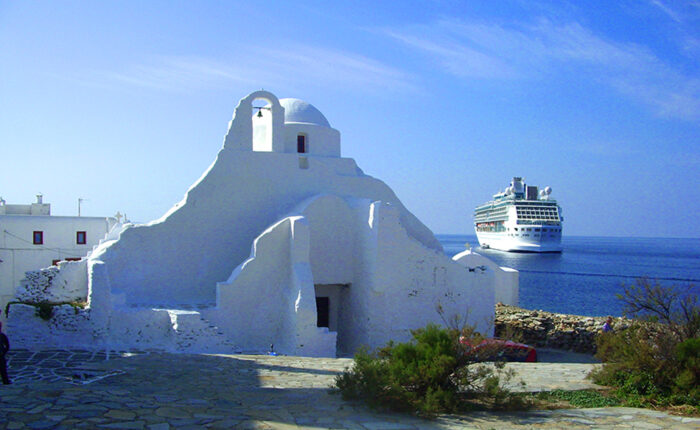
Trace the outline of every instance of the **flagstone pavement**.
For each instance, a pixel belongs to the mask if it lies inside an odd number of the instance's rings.
[[[382,413],[370,410],[361,405],[344,401],[330,390],[335,375],[351,365],[351,359],[310,358],[258,355],[175,354],[152,352],[101,352],[52,350],[36,352],[12,351],[9,356],[12,385],[0,385],[0,429],[114,428],[121,429],[188,429],[211,428],[269,429],[328,428],[370,430],[397,429],[499,429],[522,428],[552,429],[565,428],[700,429],[700,419],[674,416],[665,413],[632,408],[567,409],[510,413],[472,413],[456,416],[441,416],[433,420],[425,420],[409,415]],[[533,391],[557,388],[578,389],[594,386],[584,376],[595,364],[583,363],[512,363],[513,367]]]

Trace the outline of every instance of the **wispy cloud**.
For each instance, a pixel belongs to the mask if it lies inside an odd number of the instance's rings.
[[[407,73],[376,60],[357,54],[336,50],[300,45],[294,45],[285,49],[251,48],[239,51],[236,56],[224,59],[189,56],[157,56],[138,64],[132,64],[119,71],[96,71],[92,74],[103,84],[131,85],[161,90],[182,91],[205,88],[222,88],[234,82],[256,86],[275,85],[297,85],[310,82],[320,86],[342,86],[372,91],[381,88],[393,91],[417,90],[413,77]]]
[[[223,83],[232,81],[249,82],[249,73],[238,69],[232,65],[209,59],[197,57],[174,57],[160,56],[151,59],[148,63],[127,65],[123,70],[115,71],[96,71],[94,75],[99,79],[108,83],[125,84],[162,90],[185,89],[196,87],[203,87],[218,86]]]
[[[665,62],[641,45],[611,41],[596,34],[577,22],[560,24],[544,19],[524,24],[500,24],[444,19],[430,25],[384,30],[384,34],[433,58],[445,72],[461,78],[501,79],[542,79],[569,70],[582,77],[599,80],[632,99],[650,106],[657,114],[694,121],[700,120],[700,79],[694,75],[689,75]]]
[[[387,30],[386,34],[407,45],[430,54],[435,57],[445,70],[454,75],[469,78],[512,78],[518,73],[503,59],[480,51],[478,47],[469,46],[448,38],[441,38],[433,41],[414,34]]]
[[[650,3],[659,9],[664,13],[670,18],[678,23],[682,22],[680,14],[669,5],[660,0],[651,0]]]
[[[313,81],[321,85],[334,86],[350,86],[360,89],[374,91],[379,88],[396,91],[417,90],[413,77],[409,74],[391,66],[365,56],[348,52],[301,45],[297,45],[279,49],[257,49],[255,62],[261,69],[278,71],[275,80],[287,81],[291,83],[302,81]]]
[[[655,11],[659,11],[666,17],[672,21],[672,25],[676,33],[676,41],[681,49],[681,53],[685,55],[693,61],[697,61],[698,56],[700,56],[700,34],[697,29],[700,28],[700,1],[696,0],[678,0],[674,1],[662,0],[649,0],[649,4],[653,7]]]

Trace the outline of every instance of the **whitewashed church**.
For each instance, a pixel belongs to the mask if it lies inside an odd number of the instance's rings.
[[[431,231],[409,212],[385,183],[363,173],[353,159],[341,157],[340,134],[314,106],[297,99],[279,99],[269,92],[257,91],[240,100],[216,160],[178,203],[160,219],[143,225],[127,224],[111,233],[86,259],[43,270],[17,289],[18,300],[85,301],[88,306],[77,310],[68,305],[56,306],[50,320],[37,318],[34,306],[14,303],[9,309],[8,330],[16,347],[145,348],[193,352],[267,352],[272,344],[276,353],[310,356],[349,355],[362,345],[378,347],[390,340],[403,341],[410,338],[410,330],[443,321],[437,310],[441,306],[446,317],[465,316],[483,332],[491,334],[495,300],[517,302],[517,272],[506,272],[494,265],[477,264],[479,256],[465,254],[448,258]]]

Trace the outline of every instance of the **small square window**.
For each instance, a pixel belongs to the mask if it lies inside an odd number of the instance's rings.
[[[76,234],[76,243],[82,245],[86,244],[86,232],[84,231],[78,231]]]
[[[33,244],[38,245],[44,244],[43,243],[43,231],[34,231],[33,234]]]

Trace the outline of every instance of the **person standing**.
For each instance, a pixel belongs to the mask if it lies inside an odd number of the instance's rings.
[[[612,324],[613,320],[612,316],[608,316],[607,320],[606,321],[603,325],[602,327],[602,331],[603,333],[607,333],[613,331]]]
[[[8,337],[2,332],[2,322],[0,322],[0,375],[2,379],[2,384],[10,384],[10,382],[7,370],[7,365],[5,357],[10,348],[9,341]]]

